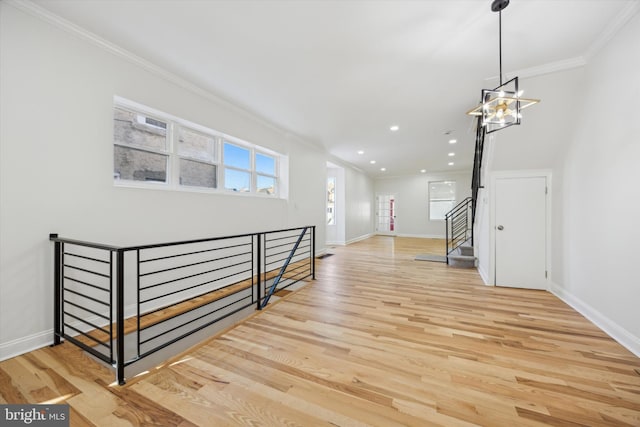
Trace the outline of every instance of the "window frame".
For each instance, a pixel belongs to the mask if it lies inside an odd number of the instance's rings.
[[[114,151],[116,146],[161,155],[166,158],[166,162],[165,181],[145,181],[129,180],[116,177],[115,166],[115,155],[113,157],[114,164],[112,169],[114,182],[125,182],[136,183],[137,185],[154,186],[167,186],[171,180],[171,176],[173,168],[171,156],[171,137],[172,127],[170,122],[162,119],[155,114],[131,108],[127,106],[119,104],[114,104],[114,110],[119,109],[135,115],[135,122],[131,124],[134,128],[137,125],[151,128],[156,127],[147,123],[140,123],[140,117],[149,118],[161,122],[166,123],[165,136],[165,149],[158,149],[151,147],[138,144],[132,144],[118,143],[115,139],[115,134],[113,138]],[[162,134],[154,129],[147,130],[160,136]]]
[[[264,194],[270,197],[279,197],[279,173],[278,175],[280,165],[279,164],[279,158],[277,155],[270,153],[263,149],[256,148],[255,148],[252,156],[253,162],[253,177],[252,177],[256,194]],[[258,171],[257,166],[257,155],[273,158],[274,162],[274,173],[273,175],[263,172]],[[272,194],[259,192],[258,185],[258,177],[260,176],[269,178],[273,178],[275,183],[274,187],[274,191]]]
[[[428,182],[428,193],[429,221],[444,221],[446,217],[438,218],[434,218],[433,215],[432,202],[439,202],[448,201],[452,202],[451,208],[455,207],[457,202],[457,183],[455,180],[451,180],[443,179],[445,180],[431,181]],[[452,184],[455,186],[452,198],[450,199],[432,199],[432,184]]]
[[[112,167],[114,187],[127,187],[208,193],[257,197],[280,198],[287,198],[288,190],[282,177],[288,176],[288,171],[280,169],[287,166],[286,156],[274,151],[223,133],[162,112],[118,96],[114,96],[112,126],[114,130],[115,109],[120,109],[138,115],[135,120],[138,125],[153,128],[153,124],[145,123],[147,118],[167,124],[165,151],[155,149],[134,144],[124,144],[115,142],[115,132],[112,138]],[[116,146],[141,150],[166,156],[167,160],[166,182],[152,181],[140,181],[117,178],[115,173],[116,161],[114,153]],[[192,161],[216,167],[215,187],[181,184],[180,179],[180,160]],[[180,154],[180,136],[181,130],[187,131],[213,138],[213,162],[192,156]],[[224,146],[225,142],[249,151],[249,169],[245,169],[224,165]],[[249,191],[242,192],[225,188],[225,169],[241,171],[249,174]],[[274,159],[274,175],[256,170],[256,155],[263,155]],[[274,193],[264,192],[258,192],[257,181],[260,175],[274,180]],[[140,122],[139,116],[145,117],[144,122]]]
[[[252,177],[252,171],[254,168],[254,161],[251,149],[250,147],[245,146],[230,138],[224,138],[222,141],[221,148],[222,160],[221,158],[222,172],[221,174],[222,182],[221,190],[228,192],[240,194],[254,193],[254,185]],[[225,157],[225,145],[227,144],[248,151],[249,163],[249,169],[246,169],[236,166],[227,165]],[[248,174],[249,178],[249,187],[248,191],[240,191],[232,189],[226,187],[227,184],[226,179],[226,171],[228,170],[236,171]]]
[[[326,200],[327,226],[333,226],[337,225],[336,212],[336,184],[337,180],[335,176],[327,176],[327,196]],[[332,188],[330,188],[330,184],[333,184]]]
[[[175,139],[176,173],[176,183],[181,188],[187,188],[199,190],[215,190],[219,188],[220,163],[219,142],[218,137],[210,133],[203,132],[190,126],[180,125],[175,127]],[[180,131],[185,130],[206,137],[211,137],[213,140],[213,149],[212,147],[213,160],[209,162],[205,160],[190,156],[180,154]],[[215,167],[215,186],[211,187],[201,186],[182,184],[181,177],[180,160],[186,160],[203,164],[210,165]]]

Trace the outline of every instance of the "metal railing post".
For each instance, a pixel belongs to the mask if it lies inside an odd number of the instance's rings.
[[[54,329],[53,346],[61,344],[61,316],[62,310],[61,306],[62,302],[61,297],[61,272],[62,250],[62,244],[57,241],[54,244]],[[50,234],[50,239],[54,239],[58,237],[58,234]]]
[[[449,218],[447,215],[445,218],[446,239],[446,263],[449,264],[449,257],[448,259],[449,251]]]
[[[117,261],[116,284],[117,289],[116,302],[116,331],[117,351],[116,370],[117,380],[119,385],[125,385],[125,377],[124,370],[125,366],[124,355],[124,251],[118,249],[117,254]]]
[[[262,309],[261,304],[262,287],[261,284],[261,273],[262,251],[262,233],[256,234],[257,240],[257,309],[260,310]]]
[[[315,274],[316,270],[315,267],[316,267],[315,263],[316,241],[316,225],[312,226],[312,251],[311,255],[312,265],[311,264],[312,270],[312,279],[315,280],[316,278]]]

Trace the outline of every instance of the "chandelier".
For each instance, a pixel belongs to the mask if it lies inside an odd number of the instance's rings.
[[[483,89],[481,93],[481,98],[480,105],[468,111],[468,115],[481,117],[481,124],[486,128],[486,132],[489,133],[514,125],[520,125],[522,116],[521,111],[526,108],[541,101],[537,99],[522,98],[522,92],[519,88],[517,76],[503,83],[502,60],[502,44],[501,13],[509,4],[509,0],[493,0],[491,7],[491,11],[499,13],[499,71],[500,85],[493,89]]]

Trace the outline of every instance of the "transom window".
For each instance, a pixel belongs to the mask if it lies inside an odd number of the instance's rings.
[[[279,161],[282,156],[250,143],[156,111],[117,97],[114,109],[114,179],[116,184],[182,190],[217,191],[278,196],[280,168],[287,165]]]

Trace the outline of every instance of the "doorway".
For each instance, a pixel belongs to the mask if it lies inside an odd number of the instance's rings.
[[[327,173],[325,207],[326,211],[326,240],[325,242],[327,246],[336,245],[345,245],[346,233],[346,224],[345,211],[346,207],[345,200],[345,179],[344,168],[327,161]]]
[[[537,176],[514,176],[496,177],[494,183],[495,222],[494,230],[495,254],[494,261],[495,285],[500,286],[533,289],[547,289],[548,205],[547,176],[535,175]]]
[[[376,196],[376,230],[378,234],[395,235],[397,230],[396,215],[396,209],[397,207],[394,194],[381,194]]]

